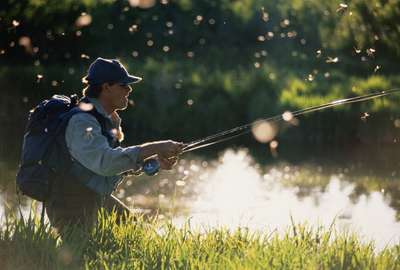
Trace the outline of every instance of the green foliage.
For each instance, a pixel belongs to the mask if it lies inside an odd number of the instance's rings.
[[[319,105],[333,101],[340,98],[337,87],[332,87],[331,89],[323,88],[318,84],[314,82],[308,82],[295,78],[293,80],[289,80],[287,88],[283,89],[281,94],[280,101],[284,104],[293,108],[305,108]]]
[[[17,1],[7,0],[0,12],[0,27],[7,31],[0,31],[0,82],[4,89],[10,89],[0,102],[0,115],[14,115],[10,118],[3,117],[3,122],[12,129],[10,123],[22,123],[14,133],[21,133],[27,111],[39,101],[53,94],[81,92],[81,81],[91,61],[98,56],[121,59],[132,73],[144,77],[144,81],[136,86],[132,96],[136,104],[124,113],[124,126],[131,143],[163,138],[192,139],[286,111],[299,109],[363,93],[397,87],[400,81],[398,74],[398,35],[396,19],[400,13],[395,1],[351,1],[346,5],[339,1],[265,1],[259,0],[233,1],[193,1],[189,0],[169,1],[166,5],[156,1],[152,8],[144,9],[131,6],[128,1],[114,0]],[[398,112],[397,97],[391,96],[358,106],[343,106],[330,111],[330,117],[335,118],[338,111],[349,113],[341,115],[347,125],[354,126],[354,114],[360,109],[392,116]],[[325,127],[318,130],[319,137],[328,137],[334,128],[334,122],[325,121]],[[83,11],[91,16],[91,24],[84,26],[74,24]],[[308,127],[319,123],[318,117],[309,116],[310,125],[299,126],[305,140]],[[29,37],[35,51],[30,51],[18,44],[21,37]]]
[[[398,78],[394,77],[387,77],[376,75],[365,78],[350,77],[347,81],[333,84],[309,82],[295,78],[291,80],[288,80],[288,86],[282,90],[280,99],[281,103],[294,108],[302,108],[320,105],[326,103],[339,99],[368,94],[375,92],[395,89],[398,84]],[[360,104],[365,110],[372,112],[381,112],[383,111],[398,112],[399,97],[395,95],[388,97],[375,99],[367,103]],[[342,109],[346,110],[347,108],[340,107],[339,110]]]
[[[345,3],[341,1],[313,1],[292,1],[288,3],[284,1],[278,5],[280,10],[287,16],[291,18],[297,29],[301,29],[305,36],[311,39],[313,44],[320,43],[324,48],[339,49],[345,49],[360,48],[364,50],[370,48],[388,49],[392,54],[399,56],[400,47],[397,41],[399,40],[398,19],[400,12],[398,1],[384,1],[386,2],[372,0],[368,1],[360,0],[356,0]]]
[[[365,79],[355,79],[355,78],[351,80],[352,84],[352,91],[357,95],[361,95],[372,92],[370,90],[377,91],[383,91],[393,89],[397,86],[397,82],[393,78],[375,75]],[[369,106],[369,110],[373,112],[383,111],[387,110],[388,111],[399,112],[399,102],[400,100],[398,96],[392,96],[394,97],[377,99],[373,100],[371,105]]]

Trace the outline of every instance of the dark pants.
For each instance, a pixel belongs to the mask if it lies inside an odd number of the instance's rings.
[[[128,207],[115,197],[112,195],[104,198],[77,181],[69,181],[65,180],[56,181],[53,184],[51,195],[49,199],[45,204],[46,212],[52,226],[56,228],[60,233],[67,225],[81,225],[82,227],[91,228],[95,223],[97,219],[97,213],[100,208],[103,207],[105,211],[111,212],[113,210],[116,212],[118,220],[131,213]]]

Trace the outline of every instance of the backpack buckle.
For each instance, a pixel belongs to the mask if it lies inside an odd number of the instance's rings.
[[[77,105],[79,101],[79,99],[77,95],[78,94],[74,94],[70,96],[70,100],[72,105]]]

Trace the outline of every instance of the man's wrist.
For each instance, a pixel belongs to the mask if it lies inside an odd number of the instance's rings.
[[[156,151],[155,153],[153,145],[149,144],[143,144],[139,146],[138,160],[141,162],[143,162],[148,158],[156,154]]]

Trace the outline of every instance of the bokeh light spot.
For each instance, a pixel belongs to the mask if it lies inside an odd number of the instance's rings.
[[[75,23],[76,27],[80,28],[83,27],[90,25],[92,21],[92,16],[86,13],[81,13],[81,15],[76,19]]]
[[[16,20],[13,20],[12,23],[13,28],[14,27],[18,27],[20,24],[21,23]]]
[[[43,75],[41,74],[37,74],[36,77],[37,80],[35,81],[38,83],[43,79]]]
[[[146,44],[148,45],[146,46],[152,47],[154,45],[154,41],[152,40],[148,40]]]
[[[294,116],[293,115],[290,111],[285,111],[282,115],[283,120],[289,122],[292,120],[293,120]]]
[[[133,51],[132,54],[132,56],[136,58],[137,57],[139,56],[139,52],[137,51]]]
[[[33,52],[33,50],[31,40],[30,38],[26,36],[21,36],[23,37],[20,37],[19,41],[19,45],[23,47],[24,47],[25,51],[28,53],[32,54]]]
[[[334,57],[327,57],[326,62],[327,63],[337,63],[339,60],[339,58],[337,57],[332,58]]]
[[[277,127],[268,121],[261,120],[256,122],[255,122],[253,126],[252,127],[252,133],[256,140],[262,143],[265,143],[270,141],[274,138],[277,133]]]
[[[133,7],[137,7],[141,8],[146,9],[153,7],[156,3],[156,1],[154,0],[129,0],[129,4]]]
[[[170,51],[170,47],[168,46],[163,46],[163,51],[165,52],[169,52]]]
[[[79,105],[78,105],[80,110],[85,111],[91,111],[93,109],[93,105],[89,103],[81,102],[80,101]]]
[[[274,140],[270,142],[270,148],[272,149],[276,149],[278,147],[279,143],[275,140]]]

